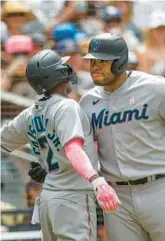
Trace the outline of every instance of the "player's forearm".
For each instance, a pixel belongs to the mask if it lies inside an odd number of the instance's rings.
[[[77,173],[78,173],[86,179],[86,180],[91,181],[97,177],[98,177],[98,174],[94,168],[93,168],[91,163],[88,157],[82,148],[83,143],[82,140],[77,138],[68,143],[64,148],[65,153],[71,164]]]

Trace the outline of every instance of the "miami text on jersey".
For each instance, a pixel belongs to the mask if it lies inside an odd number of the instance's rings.
[[[133,119],[136,120],[147,119],[150,117],[147,115],[147,111],[148,105],[146,104],[144,104],[142,110],[136,109],[130,110],[126,110],[122,112],[115,112],[111,114],[106,108],[101,110],[97,116],[96,113],[92,113],[92,119],[91,123],[93,128],[95,129],[99,128],[99,129],[103,127],[104,126],[115,125],[121,123],[132,121]]]

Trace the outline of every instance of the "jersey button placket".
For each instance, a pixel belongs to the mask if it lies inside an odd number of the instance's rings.
[[[116,125],[111,123],[112,136],[114,145],[114,147],[116,155],[116,159],[119,170],[118,170],[121,176],[122,176],[121,171],[120,164],[117,153],[118,153],[119,144],[116,138],[117,136],[116,129]],[[111,114],[111,117],[113,113],[117,112],[117,110],[115,106],[116,106],[117,100],[117,96],[115,94],[111,94],[109,97],[109,110]]]

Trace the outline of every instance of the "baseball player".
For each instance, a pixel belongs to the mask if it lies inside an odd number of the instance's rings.
[[[98,153],[101,166],[101,175],[105,177],[106,181],[114,188],[121,202],[118,212],[110,213],[104,213],[105,222],[107,230],[108,241],[112,240],[115,241],[144,241],[148,240],[157,241],[165,241],[165,78],[137,71],[127,71],[128,55],[128,48],[126,43],[123,38],[117,35],[108,33],[102,33],[92,38],[89,45],[88,54],[83,58],[90,59],[90,69],[91,75],[96,86],[82,97],[80,104],[90,121],[94,133],[94,137],[98,144]]]
[[[97,172],[97,158],[91,127],[88,119],[78,104],[73,100],[67,98],[71,90],[69,82],[77,83],[77,78],[71,67],[66,64],[68,57],[61,58],[57,53],[51,50],[43,50],[31,58],[26,69],[26,75],[29,83],[38,95],[44,94],[44,97],[37,101],[30,107],[22,112],[13,120],[4,126],[1,132],[1,137],[2,147],[8,151],[12,151],[29,142],[35,154],[39,158],[40,162],[46,170],[47,174],[43,186],[40,198],[36,199],[36,205],[34,210],[32,223],[40,222],[44,241],[61,241],[65,240],[86,241],[96,241],[96,212],[95,199],[93,189],[94,189],[97,200],[103,210],[107,212],[117,210],[118,206],[118,200],[113,188],[108,185],[104,178],[99,176]]]

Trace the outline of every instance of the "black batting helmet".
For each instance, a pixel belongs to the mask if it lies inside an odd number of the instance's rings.
[[[107,33],[102,33],[92,38],[89,44],[88,52],[89,53],[82,58],[88,59],[92,59],[109,60],[114,60],[111,70],[115,75],[121,75],[126,70],[128,62],[128,47],[124,39],[120,36],[115,34]]]
[[[48,91],[53,87],[61,82],[67,80],[75,84],[77,83],[77,77],[71,66],[65,64],[66,62],[69,58],[69,56],[63,57],[61,58],[55,51],[51,50],[44,50],[39,52],[31,58],[27,65],[26,70],[26,76],[28,80],[29,83],[32,87],[37,93],[39,95],[44,93]]]

